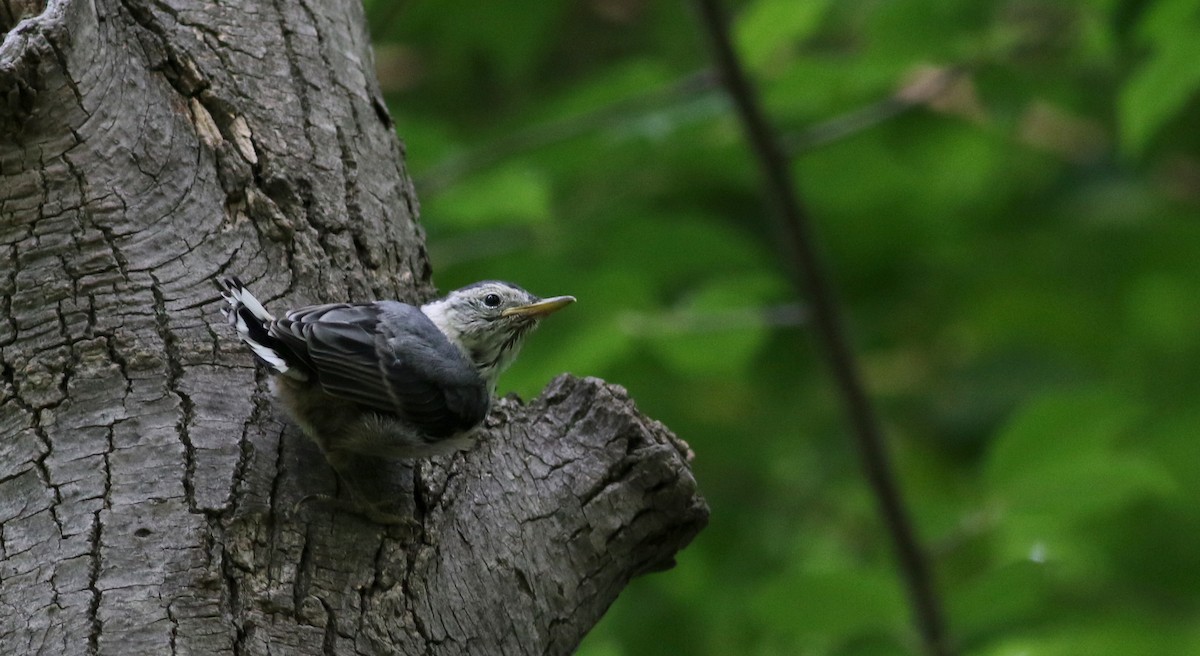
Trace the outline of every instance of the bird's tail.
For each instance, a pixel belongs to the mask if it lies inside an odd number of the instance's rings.
[[[270,334],[270,327],[275,319],[237,277],[221,277],[218,282],[224,290],[222,296],[229,304],[229,308],[222,308],[222,312],[237,332],[240,339],[249,346],[257,359],[271,369],[275,373],[296,378],[306,378],[303,372],[292,367],[286,360],[280,341]]]

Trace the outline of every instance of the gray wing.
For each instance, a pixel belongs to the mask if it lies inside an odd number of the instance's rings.
[[[402,418],[430,437],[445,437],[470,429],[482,421],[490,404],[489,392],[485,383],[468,361],[418,308],[398,302],[380,302],[367,304],[337,304],[307,307],[290,312],[271,326],[271,333],[315,372],[317,380],[326,393]]]

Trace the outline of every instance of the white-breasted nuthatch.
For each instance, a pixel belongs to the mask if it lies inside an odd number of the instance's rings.
[[[289,311],[281,320],[271,315],[235,276],[220,279],[229,307],[222,310],[238,335],[273,375],[273,388],[294,420],[322,449],[336,469],[341,458],[352,453],[395,458],[422,458],[471,447],[474,431],[488,413],[498,376],[514,361],[526,337],[544,317],[575,301],[570,295],[541,299],[510,283],[490,280],[472,284],[418,307],[397,301],[316,305]]]

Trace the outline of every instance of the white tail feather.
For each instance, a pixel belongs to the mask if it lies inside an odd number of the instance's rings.
[[[304,373],[290,366],[282,354],[276,349],[264,342],[268,341],[270,328],[275,318],[254,295],[250,293],[238,278],[221,278],[220,283],[226,289],[222,296],[229,303],[229,307],[222,310],[229,322],[235,329],[240,339],[252,350],[259,360],[279,374],[302,380],[308,379]],[[248,323],[248,319],[253,321],[255,325]]]

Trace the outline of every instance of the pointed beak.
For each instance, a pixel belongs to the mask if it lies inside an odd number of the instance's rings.
[[[573,296],[561,296],[541,300],[531,304],[517,307],[509,308],[501,312],[501,317],[517,316],[540,319],[576,301]]]

